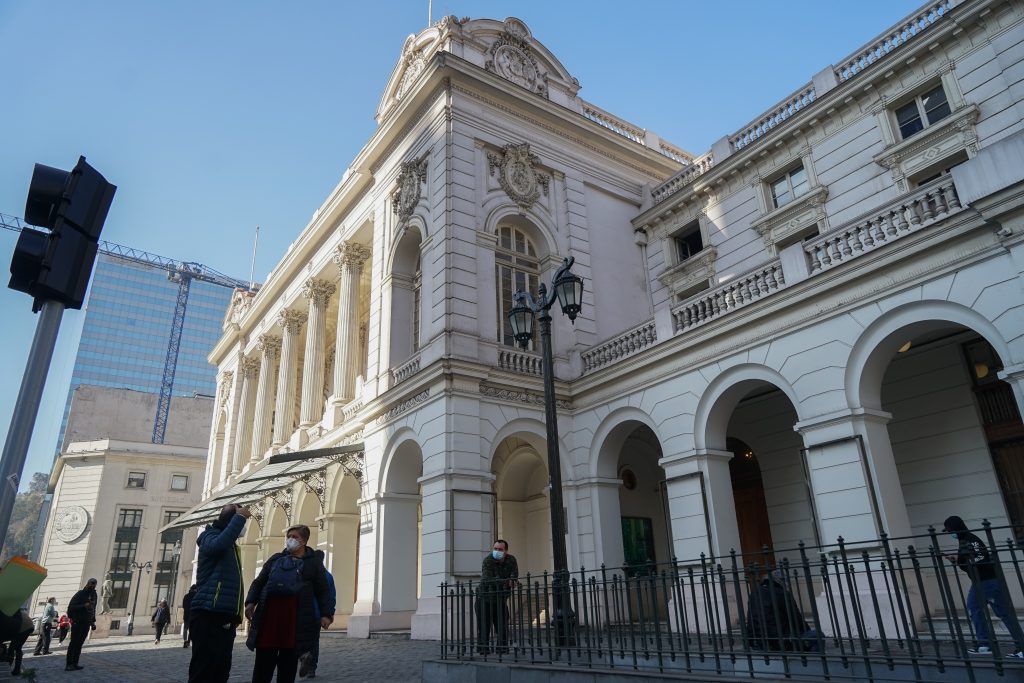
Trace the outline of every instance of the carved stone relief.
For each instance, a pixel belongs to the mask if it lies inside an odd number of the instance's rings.
[[[522,212],[530,209],[539,198],[542,190],[546,197],[549,191],[550,176],[538,172],[535,167],[541,163],[538,156],[531,153],[529,143],[505,145],[500,155],[492,153],[487,154],[490,175],[494,175],[495,170],[498,170],[498,180],[501,187],[512,200],[516,202]]]
[[[485,63],[485,69],[497,74],[510,81],[533,92],[547,96],[546,75],[541,73],[539,66],[531,51],[526,27],[515,19],[505,21],[505,30],[491,46],[488,59]]]
[[[401,164],[398,180],[398,187],[392,196],[393,211],[398,217],[400,224],[405,222],[412,214],[421,197],[421,185],[426,181],[427,161],[427,154],[421,157]]]

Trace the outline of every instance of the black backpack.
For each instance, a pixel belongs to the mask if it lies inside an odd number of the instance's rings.
[[[282,555],[275,560],[269,574],[266,587],[266,595],[271,596],[289,596],[296,595],[301,591],[303,584],[302,572],[304,564],[303,559],[298,559],[290,555]]]

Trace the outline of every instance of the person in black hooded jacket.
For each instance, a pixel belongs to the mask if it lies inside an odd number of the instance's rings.
[[[1008,597],[1003,590],[990,554],[984,542],[977,536],[969,531],[963,520],[957,516],[949,516],[944,523],[944,530],[959,542],[956,556],[951,554],[945,557],[967,574],[971,581],[967,599],[967,609],[973,625],[977,641],[977,647],[968,649],[969,654],[986,655],[991,654],[989,639],[989,625],[979,600],[979,596],[1004,623],[1015,643],[1015,650],[1009,657],[1024,660],[1024,634],[1016,618]]]
[[[755,650],[780,651],[813,651],[817,649],[817,631],[809,627],[794,597],[788,587],[784,569],[775,569],[769,575],[765,576],[757,587],[752,591],[748,601],[746,630],[751,648]]]
[[[296,525],[286,531],[286,551],[272,555],[264,564],[259,574],[251,584],[245,600],[245,617],[252,621],[245,646],[256,653],[252,683],[271,683],[276,668],[278,683],[294,683],[300,656],[312,650],[319,635],[319,629],[327,629],[333,621],[334,609],[330,601],[329,588],[322,554],[306,546],[311,535],[308,526]],[[298,575],[294,584],[284,577],[285,572],[297,571]]]

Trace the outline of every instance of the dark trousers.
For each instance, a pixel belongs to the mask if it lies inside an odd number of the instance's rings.
[[[34,654],[49,654],[50,650],[53,628],[51,624],[43,624],[34,650]]]
[[[502,596],[485,596],[476,598],[476,611],[478,622],[478,651],[483,654],[489,653],[490,649],[489,642],[492,629],[495,633],[495,645],[500,653],[507,648],[509,619],[508,601]]]
[[[294,683],[297,671],[299,652],[295,649],[282,649],[256,648],[255,653],[255,663],[253,672],[252,683],[269,683],[273,680],[275,667],[277,671],[277,683]]]
[[[989,623],[982,609],[982,604],[987,603],[995,615],[1003,622],[1013,639],[1018,650],[1024,647],[1024,635],[1008,598],[1003,592],[998,579],[990,579],[972,584],[967,597],[967,608],[975,630],[977,641],[980,646],[986,646],[990,645],[989,636]]]
[[[159,642],[167,626],[167,623],[156,623],[155,626],[156,631],[155,632],[155,638],[157,642]]]
[[[57,642],[62,643],[67,636],[69,629],[68,627],[63,627],[58,629],[59,633],[59,638]]]
[[[231,615],[198,611],[192,611],[190,627],[193,644],[188,683],[226,683],[229,677],[232,663],[232,652],[236,631]]]
[[[82,648],[90,629],[90,624],[83,619],[77,619],[72,624],[69,643],[66,655],[66,665],[71,666],[78,665],[81,654]]]
[[[190,617],[189,613],[184,615],[182,635],[183,639],[183,646],[187,646],[189,642],[189,634],[190,636],[189,627]]]
[[[308,671],[315,672],[318,666],[319,652],[319,632],[316,638],[313,642],[313,644],[308,653]]]

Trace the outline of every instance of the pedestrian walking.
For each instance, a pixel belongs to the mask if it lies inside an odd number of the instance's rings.
[[[90,630],[95,628],[95,617],[97,601],[97,582],[96,578],[90,578],[82,589],[76,592],[68,604],[67,612],[72,622],[69,645],[67,649],[65,671],[80,670],[84,668],[79,662],[83,645]]]
[[[155,639],[154,644],[159,644],[163,633],[165,629],[170,622],[170,611],[166,600],[161,600],[151,618],[151,623],[155,628]]]
[[[516,558],[508,553],[508,543],[503,539],[499,539],[494,542],[491,552],[483,559],[475,606],[478,620],[478,651],[481,655],[490,653],[490,631],[494,631],[497,652],[501,653],[507,650],[509,623],[509,613],[508,600],[518,579],[518,566]]]
[[[60,616],[58,623],[58,643],[62,644],[67,636],[71,626],[71,621],[66,613]]]
[[[183,620],[182,631],[183,643],[183,647],[189,647],[190,643],[190,633],[189,628],[191,613],[191,607],[192,601],[197,589],[197,585],[193,584],[182,600]]]
[[[303,678],[315,678],[319,657],[319,647],[320,635],[319,630],[310,651],[300,654],[299,660],[298,677]],[[336,609],[336,589],[334,579],[330,571],[325,570],[328,584],[328,607],[332,614]],[[320,618],[319,603],[314,599],[315,617],[318,622]],[[317,550],[321,563],[326,559],[323,551]]]
[[[251,585],[246,598],[245,613],[251,624],[246,645],[256,653],[252,683],[270,683],[277,671],[277,683],[294,683],[297,671],[299,656],[312,650],[321,630],[328,628],[333,621],[334,610],[329,601],[329,590],[322,555],[307,547],[310,531],[307,526],[297,525],[286,530],[286,550],[270,557]]]
[[[55,597],[50,597],[47,601],[40,619],[40,633],[33,654],[35,656],[51,654],[50,650],[53,631],[56,627],[59,620],[58,613],[56,607],[57,602]]]
[[[970,655],[991,655],[990,636],[990,622],[985,616],[982,605],[987,603],[995,614],[1001,619],[1015,642],[1015,649],[1008,656],[1015,659],[1024,659],[1024,634],[1014,612],[1008,596],[1003,589],[997,576],[996,569],[986,545],[979,537],[968,531],[966,524],[959,516],[949,516],[944,523],[944,531],[951,534],[958,542],[957,554],[945,557],[970,577],[971,585],[967,597],[967,609],[974,628],[977,645],[967,650]]]
[[[242,621],[243,599],[243,585],[241,556],[236,541],[242,533],[247,520],[252,512],[241,506],[229,504],[223,507],[217,519],[200,534],[197,540],[198,551],[196,577],[197,589],[191,603],[190,638],[193,642],[188,683],[226,683],[230,674],[232,659],[232,649],[237,627]]]

